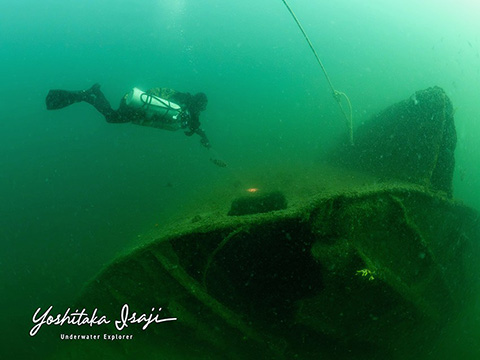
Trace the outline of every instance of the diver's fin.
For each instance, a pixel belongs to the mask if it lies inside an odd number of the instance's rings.
[[[84,101],[92,105],[105,117],[108,122],[126,122],[126,121],[118,118],[116,112],[111,108],[110,104],[100,89],[100,85],[96,83],[88,89],[79,91],[55,90],[50,90],[46,98],[46,106],[48,110],[54,110],[63,108],[78,102]]]
[[[83,99],[81,92],[77,91],[55,90],[50,90],[46,98],[46,106],[48,110],[52,110],[59,109],[66,107],[74,103],[82,101]]]

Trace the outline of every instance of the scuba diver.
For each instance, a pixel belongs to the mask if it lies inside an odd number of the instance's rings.
[[[125,123],[130,122],[134,124],[153,127],[173,131],[183,129],[185,134],[189,136],[196,134],[200,136],[202,145],[209,150],[211,146],[205,133],[200,127],[199,117],[201,112],[205,110],[208,100],[204,92],[193,95],[166,88],[154,88],[145,92],[137,88],[133,89],[122,98],[118,110],[114,110],[100,89],[100,84],[94,84],[90,89],[78,91],[56,90],[50,90],[46,98],[46,106],[49,111],[63,108],[78,102],[86,102],[94,106],[105,118],[108,123]]]

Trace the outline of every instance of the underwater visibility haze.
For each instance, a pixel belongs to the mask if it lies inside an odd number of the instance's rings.
[[[146,0],[139,2],[120,0],[85,1],[49,0],[0,1],[0,36],[2,47],[0,101],[2,113],[0,124],[0,238],[1,294],[0,358],[51,359],[64,344],[46,328],[34,337],[29,335],[35,310],[53,305],[58,312],[73,306],[88,282],[118,257],[157,238],[161,232],[194,213],[229,212],[229,205],[242,190],[268,189],[285,191],[288,204],[309,198],[338,180],[321,169],[331,150],[348,138],[345,120],[320,67],[299,28],[281,0],[243,1]],[[439,86],[452,102],[457,138],[453,179],[453,198],[480,212],[480,5],[473,1],[360,1],[354,0],[326,1],[292,0],[288,1],[312,43],[336,89],[347,94],[353,108],[353,134],[373,116],[391,105],[411,97],[416,91]],[[201,146],[198,137],[131,124],[110,124],[88,103],[78,103],[57,111],[46,111],[45,98],[50,89],[80,90],[89,88],[97,82],[115,110],[123,96],[134,87],[146,90],[158,86],[191,93],[205,92],[209,104],[199,119],[212,144],[210,151]],[[474,293],[475,310],[465,315],[470,319],[465,327],[454,325],[439,336],[445,344],[431,356],[456,354],[461,359],[476,359],[480,354],[480,293]],[[223,162],[210,161],[217,156]]]

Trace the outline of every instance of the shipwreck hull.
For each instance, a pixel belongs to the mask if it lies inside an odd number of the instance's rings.
[[[229,359],[243,359],[342,358],[355,353],[355,358],[394,357],[396,352],[422,351],[468,303],[473,283],[471,272],[476,251],[472,242],[480,234],[478,215],[472,210],[437,193],[427,192],[418,185],[383,185],[379,188],[366,188],[335,195],[321,196],[307,205],[271,213],[239,217],[227,217],[202,225],[190,225],[114,262],[87,287],[79,301],[79,306],[88,308],[97,307],[114,318],[125,302],[133,309],[146,309],[162,306],[165,315],[177,317],[177,322],[160,325],[153,325],[146,331],[136,330],[135,335],[142,344],[122,343],[125,353],[146,356],[145,349],[149,349],[149,358],[162,358],[165,354],[182,358]]]

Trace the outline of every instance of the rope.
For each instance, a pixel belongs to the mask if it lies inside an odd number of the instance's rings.
[[[349,131],[349,136],[350,144],[353,145],[353,113],[351,103],[348,97],[345,93],[339,91],[335,91],[335,95],[334,96],[338,97],[342,96],[346,99],[349,109],[349,115],[348,117],[339,99],[336,99],[344,116],[346,120],[346,124]]]
[[[318,55],[305,31],[299,21],[295,14],[289,5],[286,0],[282,0],[284,4],[292,16],[303,35],[307,42],[314,55],[324,74],[331,89],[333,96],[340,108],[346,120],[347,127],[349,131],[349,139],[351,144],[353,145],[353,130],[352,109],[350,101],[348,97],[345,93],[337,91],[334,87],[323,64]],[[350,116],[348,116],[341,102],[341,97],[344,97],[348,103]]]

